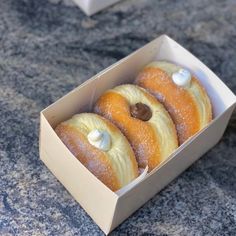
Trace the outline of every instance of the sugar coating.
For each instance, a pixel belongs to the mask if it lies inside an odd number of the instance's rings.
[[[96,148],[91,148],[91,145],[87,141],[83,135],[71,126],[62,123],[56,128],[56,132],[64,143],[74,155],[76,157],[79,159],[81,163],[106,185],[113,189],[117,188],[117,184],[119,184],[115,175],[108,160],[107,160],[105,155]]]
[[[114,172],[117,177],[121,188],[137,177],[137,165],[135,169],[134,162],[135,164],[135,158],[128,142],[119,130],[107,121],[103,118],[95,114],[89,113],[82,113],[72,117],[70,120],[63,122],[62,126],[63,125],[73,130],[68,136],[68,132],[61,132],[60,136],[64,143],[70,143],[69,148],[73,154],[81,160],[86,159],[87,166],[86,167],[94,173],[98,177],[105,176],[113,179]],[[89,143],[87,136],[94,129],[102,131],[106,131],[109,135],[111,139],[111,146],[109,150],[105,152],[95,147]],[[104,161],[101,164],[101,158]],[[79,149],[80,153],[77,153]]]

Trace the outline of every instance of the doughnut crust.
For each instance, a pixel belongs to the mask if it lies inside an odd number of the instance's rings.
[[[211,105],[210,100],[205,90],[197,79],[191,74],[191,79],[190,86],[184,87],[179,86],[174,83],[172,79],[172,75],[177,72],[182,68],[171,63],[166,62],[162,61],[156,61],[146,66],[138,75],[136,80],[136,84],[146,89],[158,99],[166,108],[170,114],[176,126],[177,131],[180,145],[186,140],[206,126],[212,119],[212,109]]]
[[[117,127],[116,127],[110,122],[101,116],[91,113],[82,113],[73,116],[72,118],[58,125],[55,130],[57,134],[63,142],[79,161],[102,182],[113,191],[116,191],[129,183],[138,176],[138,169],[136,160],[132,148],[127,140]],[[111,146],[108,151],[104,151],[92,145],[88,140],[87,136],[93,129],[103,130],[109,133],[111,140]]]
[[[150,171],[153,169],[168,157],[178,146],[177,136],[174,124],[168,113],[161,103],[160,103],[151,95],[143,89],[135,85],[126,84],[107,91],[100,97],[95,105],[95,112],[107,118],[120,128],[120,129],[130,142],[138,162],[139,168],[144,168],[148,165]],[[138,103],[142,103],[146,105],[151,109],[152,117],[147,121],[143,121],[139,119],[132,117],[130,111],[131,106]]]

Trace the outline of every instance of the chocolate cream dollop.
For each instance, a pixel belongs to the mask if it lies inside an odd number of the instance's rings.
[[[140,102],[130,106],[130,112],[132,117],[139,119],[143,121],[147,121],[152,117],[152,113],[151,109],[147,105]]]

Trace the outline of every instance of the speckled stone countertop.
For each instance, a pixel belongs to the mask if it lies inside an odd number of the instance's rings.
[[[1,0],[0,5],[0,235],[104,235],[98,227],[43,164],[39,159],[38,148],[39,120],[39,112],[44,108],[95,74],[161,34],[165,33],[171,36],[203,61],[236,93],[236,0],[192,0],[184,1],[162,0],[126,0],[90,18],[86,17],[81,11],[67,0]],[[234,113],[222,140],[211,150],[173,182],[113,231],[112,235],[236,235],[236,114]]]

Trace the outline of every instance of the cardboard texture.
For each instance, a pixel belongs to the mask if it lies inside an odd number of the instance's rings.
[[[90,16],[98,12],[111,5],[112,5],[117,2],[122,0],[73,0],[86,14],[86,15]]]
[[[101,72],[72,91],[41,112],[40,147],[40,157],[45,164],[72,195],[106,234],[110,232],[135,211],[204,154],[207,151],[217,143],[222,136],[227,125],[236,103],[236,97],[229,89],[215,74],[193,55],[167,36],[163,35],[130,55]],[[213,108],[214,120],[204,129],[188,140],[182,145],[163,163],[142,179],[137,185],[127,191],[116,194],[109,189],[87,170],[72,154],[57,136],[53,129],[56,125],[77,113],[85,111],[90,111],[94,102],[103,92],[117,85],[130,82],[131,84],[135,77],[144,66],[154,60],[167,60],[183,66],[192,71],[202,83],[210,97]]]

